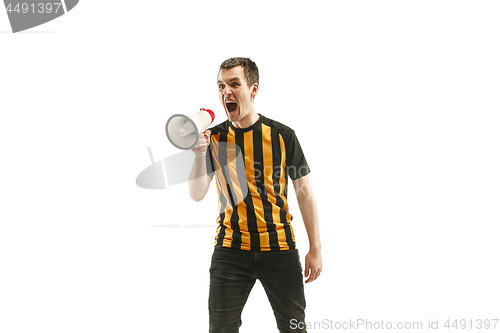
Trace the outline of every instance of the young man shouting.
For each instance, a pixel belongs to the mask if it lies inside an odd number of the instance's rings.
[[[209,311],[211,333],[237,333],[241,324],[241,313],[255,281],[259,279],[264,288],[274,312],[280,333],[304,333],[305,329],[292,328],[291,322],[305,322],[305,299],[301,265],[291,222],[292,218],[288,210],[287,197],[288,176],[292,181],[301,213],[309,239],[310,249],[305,258],[305,283],[313,282],[320,274],[322,269],[321,248],[316,204],[308,177],[309,168],[298,140],[293,130],[282,124],[257,113],[254,107],[254,99],[259,89],[259,75],[257,65],[248,58],[230,58],[221,64],[217,79],[220,100],[229,119],[201,134],[198,143],[192,150],[196,155],[190,176],[189,189],[191,197],[198,202],[204,198],[215,174],[219,206],[218,225],[210,270]]]

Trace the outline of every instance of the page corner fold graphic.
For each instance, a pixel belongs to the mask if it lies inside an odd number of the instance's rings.
[[[42,0],[4,0],[4,3],[13,33],[15,33],[29,29],[43,24],[53,20],[63,15],[72,9],[78,4],[79,0]]]

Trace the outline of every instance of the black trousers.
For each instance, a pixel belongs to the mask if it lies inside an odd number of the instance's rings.
[[[209,333],[238,333],[241,323],[241,314],[250,292],[257,278],[261,281],[273,310],[280,333],[305,333],[305,329],[300,330],[290,323],[293,318],[298,322],[305,322],[305,304],[303,277],[298,250],[274,251],[248,251],[215,246],[210,269],[209,314],[210,320]],[[263,328],[262,331],[269,332],[269,328]],[[257,314],[255,320],[259,319]]]

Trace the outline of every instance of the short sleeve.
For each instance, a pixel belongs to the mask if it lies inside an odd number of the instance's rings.
[[[212,152],[212,148],[213,146],[211,142],[210,144],[207,148],[206,157],[206,162],[207,174],[212,180],[215,173],[216,167],[215,169],[214,158]]]
[[[292,180],[295,180],[305,176],[310,173],[310,169],[303,152],[297,137],[294,131],[291,132],[287,139],[285,139],[286,157],[286,165],[288,174]]]

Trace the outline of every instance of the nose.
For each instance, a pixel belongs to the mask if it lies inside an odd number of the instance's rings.
[[[230,87],[226,86],[225,86],[223,90],[223,94],[224,96],[228,96],[232,91],[231,92]]]

